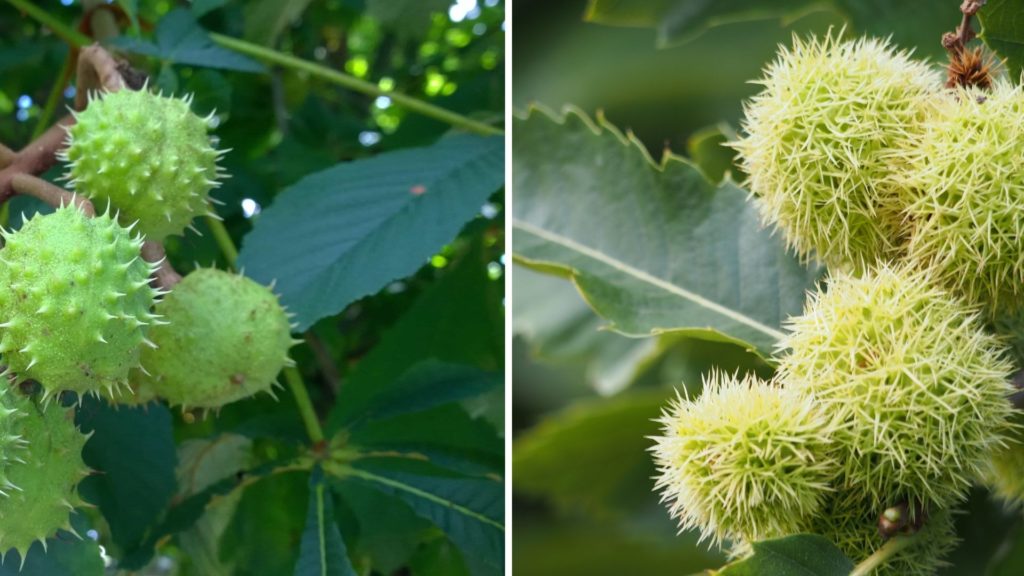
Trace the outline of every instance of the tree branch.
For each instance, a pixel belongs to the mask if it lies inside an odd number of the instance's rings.
[[[92,92],[100,89],[110,92],[115,92],[125,87],[125,81],[119,69],[117,61],[103,48],[98,43],[81,49],[77,67],[77,79],[78,83],[75,100],[75,110],[84,110],[87,105]]]
[[[14,175],[11,181],[13,190],[19,194],[35,197],[53,207],[65,206],[73,204],[79,207],[87,216],[91,217],[95,215],[95,211],[91,202],[86,198],[72,193],[47,181],[30,174],[20,173]]]
[[[141,254],[144,260],[151,263],[159,263],[159,268],[153,273],[153,279],[158,287],[169,290],[179,282],[181,281],[182,277],[172,266],[166,257],[165,247],[160,242],[146,241],[143,245]]]

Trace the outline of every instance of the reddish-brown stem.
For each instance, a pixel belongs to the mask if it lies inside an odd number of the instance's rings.
[[[56,163],[56,153],[62,148],[66,135],[66,127],[74,123],[74,119],[69,116],[62,119],[23,149],[13,155],[10,161],[0,172],[0,204],[10,198],[15,192],[12,186],[12,181],[15,175],[22,174],[38,175],[44,172]]]
[[[95,215],[95,211],[91,202],[85,197],[76,195],[62,188],[31,174],[21,173],[14,175],[11,182],[13,189],[19,194],[35,197],[53,207],[65,206],[73,204],[77,206],[87,215],[91,217]]]
[[[166,258],[166,253],[162,244],[158,242],[146,241],[143,245],[141,253],[144,260],[151,263],[159,263],[159,268],[154,272],[153,277],[158,288],[169,290],[181,280],[182,276],[178,273],[174,269]]]
[[[119,70],[117,61],[103,48],[96,43],[81,50],[77,66],[77,90],[75,100],[75,109],[84,111],[91,93],[100,89],[110,92],[115,92],[125,87],[125,82]]]
[[[950,32],[943,35],[942,42],[945,49],[953,56],[963,51],[967,43],[974,39],[976,35],[971,25],[971,19],[985,4],[987,0],[964,0],[960,7],[962,17],[960,25],[954,32]]]

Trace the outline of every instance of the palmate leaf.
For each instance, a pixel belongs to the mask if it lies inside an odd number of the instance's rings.
[[[821,271],[806,267],[784,249],[782,240],[761,226],[756,208],[743,191],[728,180],[716,188],[690,162],[670,154],[657,166],[639,143],[625,136],[600,117],[596,124],[579,111],[569,108],[560,116],[537,108],[515,121],[513,178],[515,187],[513,252],[517,261],[542,271],[570,275],[588,303],[617,330],[628,335],[647,336],[672,332],[710,340],[738,343],[768,356],[781,336],[780,323],[789,316],[801,312],[807,289],[812,288]]]
[[[306,526],[300,545],[300,554],[294,576],[357,576],[348,557],[346,547],[334,518],[332,497],[325,484],[322,470],[317,466],[312,472],[310,479],[310,492]]]
[[[296,316],[300,331],[306,329],[319,319],[336,313],[355,300],[379,290],[393,280],[412,274],[476,215],[489,196],[501,187],[504,173],[504,139],[455,133],[428,147],[405,149],[341,164],[306,177],[278,194],[273,204],[264,210],[253,231],[246,236],[238,261],[253,278],[266,284],[275,280],[283,302]]]
[[[112,538],[125,555],[140,554],[145,557],[153,552],[147,538],[165,511],[176,489],[175,469],[177,461],[170,414],[165,406],[158,404],[136,407],[113,407],[107,402],[86,395],[76,415],[76,421],[84,433],[93,433],[83,450],[83,459],[88,466],[97,472],[82,481],[80,490],[86,500],[97,505],[109,524]]]
[[[502,575],[504,563],[504,487],[499,479],[464,476],[451,473],[431,465],[414,461],[398,462],[393,459],[365,458],[358,461],[348,473],[351,480],[347,479],[339,484],[338,491],[344,495],[345,482],[358,481],[370,487],[404,501],[416,514],[440,528],[460,550],[472,576]]]

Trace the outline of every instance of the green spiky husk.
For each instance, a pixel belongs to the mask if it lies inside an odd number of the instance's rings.
[[[1014,419],[1015,424],[1022,426],[1014,430],[1008,443],[996,451],[993,455],[981,478],[983,484],[997,497],[1009,507],[1019,510],[1024,510],[1024,415],[1018,413]]]
[[[159,96],[146,91],[121,90],[92,100],[86,110],[78,113],[76,123],[69,129],[68,146],[62,157],[69,163],[67,176],[74,189],[102,206],[107,201],[120,211],[120,221],[127,226],[138,220],[139,229],[149,240],[162,241],[166,236],[181,234],[195,216],[209,213],[209,191],[216,185],[218,152],[212,147],[207,133],[208,122],[194,115],[185,100]]]
[[[920,144],[908,150],[909,168],[905,177],[906,186],[914,191],[914,198],[907,208],[907,217],[913,228],[909,245],[910,257],[924,266],[933,267],[941,281],[970,302],[981,305],[990,316],[1000,313],[1020,314],[1024,312],[1024,203],[1024,156],[1020,152],[1020,135],[1024,129],[1024,89],[1000,80],[989,90],[963,89],[931,99],[931,111],[923,125],[924,129]]]
[[[21,427],[19,420],[23,418],[24,414],[20,409],[18,399],[5,382],[0,381],[0,498],[11,492],[14,487],[8,477],[7,464],[23,456],[25,441],[20,437]]]
[[[751,376],[741,378],[713,372],[705,381],[703,393],[695,400],[680,399],[667,409],[660,420],[663,432],[652,449],[658,469],[656,488],[662,491],[662,500],[668,502],[670,511],[684,529],[695,528],[719,545],[725,538],[753,540],[789,534],[817,512],[838,465],[831,455],[831,431],[826,417],[818,411],[812,400]]]
[[[812,522],[805,530],[826,537],[855,563],[860,563],[885,544],[886,540],[879,532],[879,518],[884,508],[876,508],[856,495],[846,494],[835,494],[829,501],[823,514]],[[929,511],[908,547],[901,550],[872,572],[870,576],[931,576],[948,563],[944,560],[959,542],[954,525],[954,515],[948,509],[935,509]]]
[[[895,176],[903,164],[904,151],[913,141],[926,109],[925,102],[941,86],[935,73],[882,40],[867,38],[848,42],[831,35],[823,39],[801,40],[795,36],[792,48],[782,47],[776,60],[766,68],[762,92],[745,104],[744,136],[735,145],[751,191],[758,199],[764,221],[781,229],[789,246],[806,258],[814,254],[832,267],[860,269],[876,261],[900,254],[903,233],[902,222],[905,192]]]
[[[1002,343],[981,329],[976,312],[937,286],[930,274],[907,267],[880,266],[859,278],[843,274],[832,276],[826,292],[811,296],[804,314],[792,319],[788,326],[792,331],[779,346],[788,352],[781,358],[778,377],[788,388],[814,396],[838,426],[835,437],[842,472],[837,481],[837,489],[860,491],[875,509],[883,509],[895,499],[933,503],[942,508],[957,503],[1010,431],[1011,364],[1004,359]]]
[[[138,365],[140,345],[144,342],[144,329],[153,317],[150,311],[156,292],[149,284],[151,266],[140,258],[141,238],[134,238],[107,214],[90,218],[74,207],[63,207],[48,215],[36,215],[15,232],[3,234],[7,245],[0,252],[0,348],[4,362],[20,381],[30,378],[39,381],[48,396],[66,389],[80,393],[96,393],[100,390],[114,391],[128,379],[129,371]]]
[[[292,342],[287,314],[269,289],[243,276],[213,269],[199,269],[186,276],[156,307],[156,312],[164,316],[169,324],[153,326],[148,335],[158,347],[143,351],[142,363],[150,374],[136,373],[132,383],[146,387],[171,404],[187,407],[214,408],[270,389],[281,369],[288,361],[287,352]]]
[[[24,397],[17,397],[14,402],[22,415],[17,421],[16,427],[26,447],[18,453],[21,461],[8,462],[6,466],[7,479],[18,488],[7,490],[8,496],[0,496],[0,553],[16,549],[23,559],[31,544],[55,535],[58,530],[71,530],[70,517],[73,508],[83,504],[77,493],[77,485],[89,472],[82,459],[81,452],[87,437],[79,432],[74,422],[74,411],[52,402],[45,408]],[[8,396],[16,396],[16,392],[9,392]]]

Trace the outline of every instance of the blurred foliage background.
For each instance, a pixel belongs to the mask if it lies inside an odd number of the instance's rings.
[[[217,146],[231,149],[222,164],[232,177],[213,196],[225,203],[217,209],[245,262],[247,237],[281,193],[309,174],[401,149],[433,145],[453,129],[450,125],[409,111],[385,96],[368,96],[286,67],[264,65],[208,43],[201,29],[240,39],[340,71],[390,91],[401,92],[498,128],[504,119],[505,7],[501,0],[118,0],[42,0],[33,4],[58,22],[91,36],[90,17],[97,5],[112,5],[121,38],[100,38],[165,94],[195,94],[194,112],[215,115]],[[292,395],[280,390],[276,401],[266,395],[232,404],[205,418],[152,405],[144,414],[128,409],[108,418],[108,407],[87,403],[79,413],[86,427],[106,427],[90,441],[86,462],[104,473],[81,486],[85,499],[100,506],[87,512],[79,532],[103,546],[108,573],[280,575],[294,570],[305,523],[310,477],[302,473],[278,473],[211,502],[202,518],[185,524],[170,511],[213,484],[301,452],[305,433]],[[498,185],[469,207],[472,220],[444,221],[460,233],[428,257],[382,284],[313,324],[293,352],[319,416],[327,422],[328,433],[343,429],[346,386],[384,389],[409,370],[438,361],[469,368],[489,379],[503,370],[504,200]],[[10,3],[0,1],[0,142],[18,150],[68,111],[76,92],[69,43]],[[465,574],[467,562],[445,534],[401,501],[356,484],[333,492],[336,514],[352,563],[360,574]],[[497,383],[485,393],[376,430],[361,443],[425,444],[445,455],[444,465],[474,477],[490,474],[498,504],[501,500],[503,392]],[[199,232],[167,241],[168,257],[182,274],[198,265],[227,266],[215,236],[202,220],[194,222]],[[0,214],[6,226],[7,216],[49,210],[31,198],[15,197]],[[64,564],[28,564],[28,574],[90,574]],[[352,269],[350,275],[386,275],[396,255],[380,253],[372,270]],[[344,212],[316,214],[330,225],[345,227]],[[427,232],[429,223],[405,231],[411,243]],[[330,197],[332,180],[308,194]],[[490,553],[500,572],[500,545]],[[53,181],[63,170],[57,166],[44,176]],[[292,238],[304,239],[301,225]]]
[[[672,336],[631,339],[607,329],[569,281],[518,266],[513,271],[514,566],[522,573],[535,575],[688,574],[719,566],[725,559],[691,533],[679,533],[652,489],[655,470],[646,451],[658,426],[652,421],[675,390],[699,391],[700,375],[711,367],[771,374],[771,367],[736,346]],[[626,2],[517,0],[513,6],[513,113],[521,117],[534,102],[556,111],[570,103],[592,116],[603,114],[614,126],[633,132],[656,160],[664,150],[692,158],[710,179],[721,179],[726,172],[742,182],[729,150],[720,146],[738,130],[743,100],[756,92],[761,69],[793,34],[824,33],[831,27],[883,36],[940,66],[945,59],[940,36],[960,24],[959,1],[806,1],[705,3],[664,0]],[[981,489],[972,495],[957,527],[963,541],[945,574],[1018,574],[1024,572],[1024,534],[1020,515],[1008,514]]]

